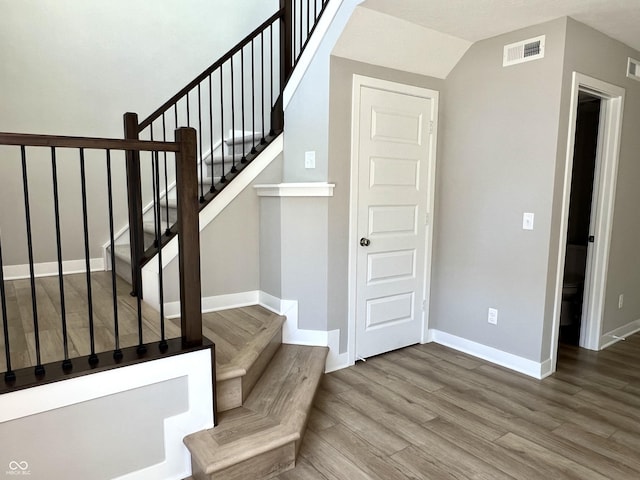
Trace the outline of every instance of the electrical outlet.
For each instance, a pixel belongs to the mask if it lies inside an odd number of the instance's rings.
[[[624,308],[623,307],[624,301],[624,294],[620,294],[619,296],[618,307],[620,309]]]
[[[307,151],[309,152],[305,152],[305,168],[308,169],[314,169],[316,160],[315,155],[316,151]]]
[[[498,310],[494,308],[489,308],[488,311],[488,323],[492,324],[497,325],[498,317]]]

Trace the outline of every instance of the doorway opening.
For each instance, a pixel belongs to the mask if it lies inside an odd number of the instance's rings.
[[[584,290],[586,274],[589,244],[594,242],[594,236],[591,228],[593,213],[594,194],[597,190],[597,179],[596,175],[598,160],[599,131],[601,112],[601,98],[581,90],[578,95],[578,101],[569,211],[562,294],[559,342],[579,346],[580,334],[584,305]]]
[[[575,324],[572,341],[579,337],[579,347],[599,351],[611,335],[603,331],[603,315],[614,207],[625,92],[623,88],[573,71],[562,201],[557,251],[558,257],[555,279],[555,293],[553,303],[553,321],[551,333],[549,368],[544,368],[543,376],[556,372],[561,329],[561,316],[563,304],[569,309],[565,314],[565,326],[572,323],[572,319],[580,319],[579,327]],[[596,138],[591,140],[591,149],[595,148],[596,154],[593,167],[575,164],[579,171],[577,180],[584,186],[575,188],[576,197],[572,198],[574,191],[573,186],[574,154],[576,147],[578,123],[577,119],[581,102],[583,112],[598,107],[599,111],[597,115],[593,112],[585,116],[597,116],[598,124],[591,120],[591,129],[597,131]],[[583,281],[578,280],[573,299],[578,306],[572,309],[570,295],[565,296],[564,282],[565,264],[574,261],[574,254],[577,259],[573,266],[567,266],[567,272],[579,271],[584,264]],[[572,216],[586,218],[569,232],[570,206],[573,202],[583,208]],[[584,233],[586,228],[588,233],[586,237],[586,256]],[[583,200],[576,200],[580,196]]]

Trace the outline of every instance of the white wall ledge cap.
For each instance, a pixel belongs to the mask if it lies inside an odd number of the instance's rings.
[[[254,185],[258,196],[275,197],[329,197],[333,196],[333,190],[336,185],[324,182],[300,182],[298,183],[291,183],[269,184]]]

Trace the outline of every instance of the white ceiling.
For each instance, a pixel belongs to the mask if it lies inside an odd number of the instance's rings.
[[[640,52],[640,0],[365,0],[362,6],[473,42],[561,17],[568,16],[628,45]]]

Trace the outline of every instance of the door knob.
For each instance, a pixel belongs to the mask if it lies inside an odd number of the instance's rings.
[[[360,239],[360,245],[364,247],[366,247],[370,245],[370,240],[364,237]]]

